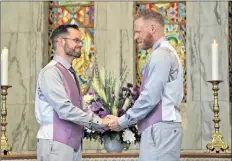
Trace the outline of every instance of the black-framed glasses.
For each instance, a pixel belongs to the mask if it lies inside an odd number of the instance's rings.
[[[74,39],[62,37],[64,39],[68,39],[72,40],[76,43],[80,43],[81,42],[82,44],[83,41],[77,38]]]

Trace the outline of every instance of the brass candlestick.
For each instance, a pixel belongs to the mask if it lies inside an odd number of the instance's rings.
[[[1,93],[2,97],[2,103],[1,120],[1,133],[2,131],[1,140],[1,150],[4,155],[10,154],[10,153],[12,149],[12,147],[8,144],[8,140],[6,136],[6,126],[8,123],[6,121],[7,112],[6,103],[6,95],[8,94],[7,92],[8,88],[12,87],[13,86],[5,85],[1,85],[1,89],[2,89]]]
[[[213,80],[211,81],[207,81],[210,82],[212,85],[213,94],[214,98],[213,108],[214,116],[214,120],[213,118],[215,132],[214,133],[212,136],[212,141],[210,142],[206,145],[207,151],[208,152],[214,152],[219,153],[220,151],[225,152],[229,152],[229,148],[228,144],[227,144],[223,141],[223,137],[219,132],[219,127],[220,129],[219,122],[221,121],[219,117],[219,111],[218,96],[219,84],[224,81],[218,80]]]

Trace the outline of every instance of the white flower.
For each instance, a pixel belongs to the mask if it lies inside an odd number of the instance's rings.
[[[94,101],[95,96],[94,98],[94,95],[86,94],[83,99],[84,99],[84,102],[88,104],[90,104],[93,99]]]
[[[87,133],[93,133],[96,132],[88,128],[85,128]]]
[[[129,142],[130,143],[134,143],[136,139],[135,136],[135,135],[131,130],[127,129],[123,132],[122,138],[123,136],[123,141],[124,141],[128,143]]]

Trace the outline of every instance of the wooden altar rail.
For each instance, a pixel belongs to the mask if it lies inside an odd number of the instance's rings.
[[[85,158],[136,158],[138,157],[138,153],[83,153],[82,157]],[[232,158],[232,153],[208,153],[190,152],[184,152],[182,153],[181,154],[181,158]],[[11,155],[1,155],[1,160],[7,160],[24,159],[36,159],[36,154],[13,154]]]

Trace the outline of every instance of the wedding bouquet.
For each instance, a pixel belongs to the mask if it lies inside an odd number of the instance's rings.
[[[97,71],[95,77],[93,78],[93,82],[92,86],[94,92],[90,92],[84,96],[84,101],[93,112],[97,115],[102,118],[110,114],[118,117],[122,116],[128,109],[132,107],[135,101],[139,95],[139,89],[131,84],[132,83],[127,83],[126,87],[122,87],[125,80],[125,70],[122,70],[120,77],[121,78],[117,80],[113,72],[107,72],[104,68],[98,73]],[[95,139],[93,140],[98,140],[103,144],[103,137],[106,135],[112,139],[116,139],[124,144],[125,150],[129,148],[130,144],[140,142],[140,136],[138,133],[137,126],[132,126],[121,131],[119,132],[112,131],[110,130],[102,132],[93,131],[89,129],[85,129],[85,138],[90,140]]]

